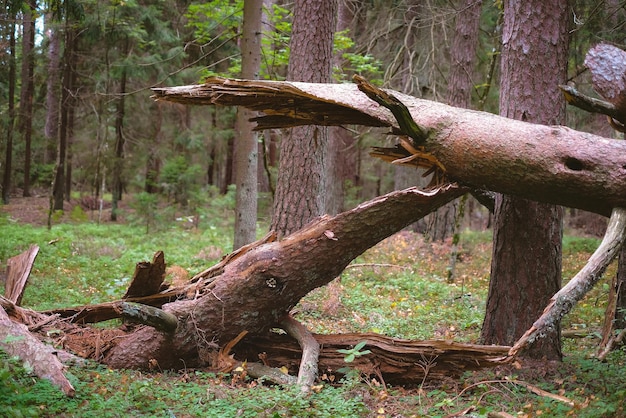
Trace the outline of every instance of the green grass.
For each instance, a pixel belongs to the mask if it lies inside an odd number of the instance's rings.
[[[545,370],[528,367],[491,370],[465,374],[461,380],[426,383],[415,388],[385,387],[374,378],[351,373],[342,383],[324,381],[320,392],[304,398],[295,389],[273,386],[231,375],[218,375],[205,370],[188,370],[153,373],[111,370],[93,363],[86,367],[69,366],[68,374],[77,391],[75,398],[67,399],[48,382],[34,378],[30,371],[0,352],[0,416],[121,417],[132,416],[161,417],[312,417],[445,416],[473,406],[475,417],[486,417],[489,412],[505,411],[515,416],[546,416],[607,417],[624,415],[626,394],[625,351],[617,350],[603,363],[590,358],[598,342],[592,331],[587,339],[564,339],[564,363]],[[450,246],[424,242],[419,236],[409,233],[398,234],[361,255],[340,277],[327,286],[310,292],[296,307],[297,317],[315,332],[377,332],[394,337],[417,339],[445,338],[463,342],[476,342],[480,331],[488,285],[492,235],[488,232],[464,231],[453,284],[446,282]],[[164,250],[168,266],[177,265],[193,274],[213,264],[232,247],[232,228],[223,218],[212,225],[210,218],[204,218],[198,230],[182,228],[179,223],[168,221],[146,234],[145,225],[93,224],[76,215],[73,223],[54,225],[52,230],[14,223],[7,216],[0,216],[0,262],[36,244],[41,247],[22,304],[40,310],[114,300],[124,293],[137,262],[151,259],[155,251]],[[602,322],[612,269],[563,322],[563,327],[598,330]],[[598,243],[597,239],[566,237],[564,244],[564,277],[567,281],[581,267]],[[576,407],[532,393],[506,379],[520,379],[549,392],[575,400]]]

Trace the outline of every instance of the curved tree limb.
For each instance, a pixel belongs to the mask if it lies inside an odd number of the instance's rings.
[[[297,382],[303,393],[307,393],[311,391],[311,386],[314,384],[318,374],[318,363],[320,347],[317,341],[307,328],[289,314],[285,314],[279,325],[291,336],[297,341],[302,350],[302,356],[299,369]]]
[[[555,326],[565,314],[569,312],[572,308],[595,284],[601,278],[603,273],[619,252],[626,238],[626,208],[615,208],[610,218],[605,235],[600,245],[592,255],[585,266],[558,292],[553,296],[543,313],[512,347],[507,355],[509,359],[514,357],[523,349],[534,342],[537,338],[541,338],[545,332]]]

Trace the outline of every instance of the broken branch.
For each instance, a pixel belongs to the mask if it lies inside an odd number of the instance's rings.
[[[595,284],[601,278],[603,273],[611,262],[617,255],[626,237],[626,209],[620,208],[615,208],[610,218],[605,235],[600,245],[592,255],[585,266],[558,292],[551,299],[543,313],[515,344],[508,353],[508,358],[511,359],[517,355],[519,351],[531,344],[559,322],[562,317],[569,312],[572,308]]]

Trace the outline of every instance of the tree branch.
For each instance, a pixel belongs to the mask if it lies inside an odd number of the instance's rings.
[[[508,353],[509,358],[515,357],[518,352],[534,342],[537,338],[541,338],[544,333],[555,326],[572,308],[595,284],[601,278],[603,273],[612,261],[616,257],[626,238],[626,209],[620,208],[615,208],[610,218],[605,235],[600,245],[592,255],[585,266],[558,292],[553,296],[543,313],[515,344]]]
[[[318,374],[318,363],[320,347],[317,341],[311,333],[300,322],[293,318],[290,314],[286,314],[280,322],[281,327],[291,336],[298,341],[298,343],[302,349],[302,356],[298,374],[298,378],[297,382],[300,386],[302,393],[309,393],[313,384],[314,384]]]

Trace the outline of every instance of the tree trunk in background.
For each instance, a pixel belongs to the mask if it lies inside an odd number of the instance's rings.
[[[51,15],[46,15],[47,26],[47,30],[50,34],[49,36],[48,55],[47,78],[46,103],[46,118],[44,132],[47,144],[47,149],[45,162],[49,164],[54,162],[56,159],[58,132],[59,118],[59,87],[60,83],[61,43],[61,33],[57,22],[52,19]]]
[[[161,160],[158,154],[158,147],[161,140],[161,122],[163,117],[161,105],[157,103],[155,112],[153,112],[153,118],[155,121],[155,129],[153,133],[152,146],[149,147],[146,163],[145,185],[144,190],[147,193],[158,193],[158,181],[161,165]]]
[[[235,225],[233,250],[237,249],[256,240],[256,232],[258,193],[258,134],[253,131],[254,123],[249,121],[256,113],[239,106],[235,125],[236,145],[234,152],[234,158],[236,193]],[[244,2],[243,21],[243,35],[241,40],[242,66],[241,76],[245,79],[259,79],[261,52],[261,29],[263,0],[251,0]]]
[[[65,47],[63,59],[63,69],[61,99],[60,120],[58,132],[58,146],[56,171],[53,186],[54,210],[63,210],[63,204],[64,200],[66,183],[65,179],[66,163],[68,140],[68,132],[69,110],[72,105],[71,92],[73,88],[72,83],[72,61],[73,51],[75,44],[75,35],[70,23],[66,19],[65,32]]]
[[[76,107],[76,103],[74,95],[76,91],[75,88],[70,101],[70,105],[68,110],[67,127],[67,144],[65,180],[65,199],[68,203],[71,199],[72,183],[72,174],[73,172],[72,167],[73,153],[72,149],[73,145]],[[72,86],[74,86],[76,73],[72,70]]]
[[[32,136],[33,102],[34,88],[34,48],[35,20],[33,16],[33,11],[36,7],[35,1],[33,4],[25,4],[24,13],[22,47],[22,62],[21,75],[22,85],[20,97],[20,119],[19,130],[23,136],[24,146],[24,164],[23,197],[30,197],[31,150]]]
[[[482,4],[482,0],[463,0],[457,3],[457,12],[452,45],[450,51],[450,69],[447,87],[447,103],[453,106],[471,108],[471,95],[474,84],[474,65],[478,43],[478,35]],[[429,222],[427,234],[432,241],[442,241],[454,234],[459,201],[457,200],[439,209],[429,217]]]
[[[10,23],[6,25],[3,35],[8,39],[8,43],[9,55],[8,60],[9,64],[8,95],[8,117],[6,123],[6,141],[5,160],[2,189],[2,199],[5,204],[9,203],[10,194],[12,185],[11,184],[13,148],[13,136],[15,112],[15,98],[16,76],[16,63],[15,58],[16,54],[15,23],[16,13],[10,12],[9,15]]]
[[[484,344],[513,344],[533,323],[541,314],[551,296],[561,288],[562,207],[538,203],[504,195],[497,195],[496,202],[491,279],[481,339]],[[526,2],[516,1],[505,2],[501,70],[500,112],[502,116],[549,125],[563,124],[565,119],[565,103],[558,86],[566,80],[569,19],[571,15],[566,2],[559,0],[535,0]],[[558,328],[533,345],[525,354],[531,358],[561,359],[560,329]]]
[[[122,174],[124,163],[124,148],[125,144],[124,129],[125,107],[126,88],[128,68],[125,66],[122,70],[120,77],[119,96],[117,100],[117,106],[115,118],[115,134],[116,132],[115,147],[114,164],[112,184],[112,208],[110,217],[111,221],[117,221],[118,203],[122,198],[123,186]],[[130,44],[130,40],[126,37],[122,53],[126,56],[129,54]]]
[[[356,155],[357,149],[352,133],[343,127],[328,127],[328,143],[326,153],[327,180],[325,210],[326,214],[336,214],[345,210],[346,182],[351,182],[354,186],[354,176],[356,168]],[[337,13],[336,32],[349,30],[348,36],[354,38],[354,31],[351,26],[354,19],[353,11],[350,5],[350,0],[339,0]],[[333,67],[342,69],[344,59],[340,54],[333,54]]]
[[[305,126],[292,129],[288,139],[281,141],[279,169],[272,221],[272,227],[281,238],[300,228],[313,218],[325,212],[325,201],[326,173],[325,160],[328,137],[328,128],[320,126]],[[336,0],[295,0],[288,70],[288,80],[327,83],[331,81],[331,65],[336,13]]]

